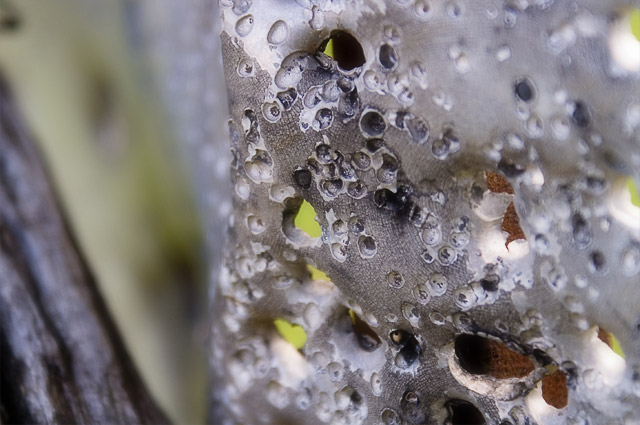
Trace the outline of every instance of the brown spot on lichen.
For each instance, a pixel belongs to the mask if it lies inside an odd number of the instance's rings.
[[[615,336],[610,332],[605,329],[598,327],[598,332],[597,337],[602,341],[617,354],[623,358],[626,357],[619,342]]]
[[[524,232],[520,226],[519,222],[519,218],[515,209],[514,203],[510,203],[507,208],[503,217],[502,230],[508,233],[507,240],[505,244],[508,250],[509,244],[513,241],[521,239],[526,239]]]
[[[491,341],[491,346],[490,350],[491,356],[489,371],[490,375],[500,379],[513,378],[521,378],[530,374],[534,369],[534,364],[528,357],[509,349],[505,344],[494,341]]]
[[[519,218],[515,209],[514,203],[513,202],[508,205],[503,218],[502,230],[508,233],[506,244],[504,245],[508,248],[509,244],[513,241],[520,239],[527,239],[519,223]],[[485,177],[488,188],[491,192],[500,193],[515,194],[514,190],[506,178],[501,174],[488,171],[485,171]]]
[[[516,378],[521,378],[527,376],[533,371],[535,367],[532,361],[526,356],[516,352],[507,347],[504,343],[475,335],[462,334],[456,338],[455,347],[455,352],[461,365],[467,372],[479,375],[488,375],[499,379]]]
[[[560,370],[556,370],[553,374],[546,376],[542,379],[542,397],[547,404],[558,409],[564,408],[568,403],[568,396],[567,377],[566,373]]]
[[[485,174],[487,185],[490,191],[496,193],[501,193],[514,194],[514,190],[506,178],[500,174],[486,171]]]
[[[612,334],[606,330],[600,327],[598,329],[598,338],[606,344],[611,348],[613,348],[613,341]]]

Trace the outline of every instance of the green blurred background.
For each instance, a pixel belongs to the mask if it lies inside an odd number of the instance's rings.
[[[45,157],[60,199],[101,286],[101,290],[122,333],[129,350],[154,396],[176,423],[203,423],[205,418],[206,366],[203,349],[206,333],[203,311],[206,307],[206,291],[202,269],[203,250],[196,210],[182,159],[152,76],[153,72],[136,46],[139,42],[128,1],[34,0],[0,1],[0,71],[9,82],[29,127]]]

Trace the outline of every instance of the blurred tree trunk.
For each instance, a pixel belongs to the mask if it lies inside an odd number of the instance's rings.
[[[63,216],[38,151],[21,121],[4,80],[0,77],[0,352],[1,359],[0,418],[2,423],[167,423],[167,418],[151,399],[126,351],[96,286],[96,282]]]

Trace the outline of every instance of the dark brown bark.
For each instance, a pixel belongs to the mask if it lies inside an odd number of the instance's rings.
[[[134,367],[96,286],[96,282],[66,223],[37,150],[16,111],[15,103],[11,100],[6,84],[0,75],[0,352],[1,368],[0,391],[0,423],[167,423],[167,419],[151,398]]]

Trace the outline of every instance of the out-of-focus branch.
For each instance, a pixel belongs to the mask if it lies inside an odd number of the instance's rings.
[[[0,355],[1,371],[0,394],[0,422],[9,423],[166,423],[167,419],[148,394],[126,351],[96,286],[95,280],[63,217],[37,150],[19,117],[5,82],[0,75]]]

